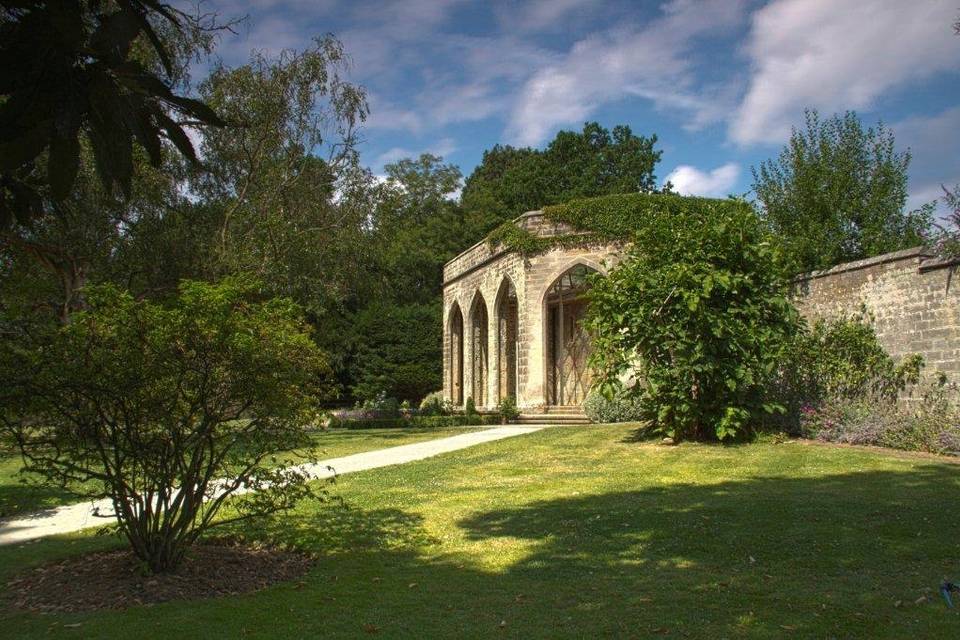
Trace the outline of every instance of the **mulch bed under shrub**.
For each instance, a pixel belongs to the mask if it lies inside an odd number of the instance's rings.
[[[295,552],[220,543],[195,546],[174,573],[145,576],[141,564],[128,549],[89,554],[42,566],[20,573],[7,582],[3,602],[11,608],[40,612],[74,612],[104,609],[121,609],[133,606],[150,605],[175,600],[192,600],[250,593],[280,582],[293,580],[302,576],[311,568],[311,557]]]

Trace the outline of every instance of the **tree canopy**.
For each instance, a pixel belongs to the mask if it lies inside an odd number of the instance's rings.
[[[856,113],[848,112],[823,120],[815,110],[808,110],[804,129],[794,129],[790,139],[776,160],[768,160],[753,170],[753,188],[761,205],[764,218],[784,245],[787,259],[796,271],[809,271],[922,244],[930,222],[930,211],[905,212],[910,151],[897,151],[893,133],[882,124],[865,129]]]
[[[482,161],[466,180],[461,200],[479,236],[501,223],[527,211],[579,198],[625,193],[656,191],[655,168],[663,153],[655,148],[657,136],[636,136],[627,125],[614,126],[612,132],[595,122],[587,122],[581,132],[562,131],[542,150],[496,145],[484,153]]]
[[[45,198],[59,201],[69,196],[81,164],[81,137],[88,140],[97,174],[108,190],[116,188],[128,196],[134,172],[134,145],[140,145],[155,168],[162,164],[162,143],[169,142],[189,160],[196,162],[196,153],[184,127],[225,124],[221,116],[201,101],[175,91],[179,78],[185,73],[177,42],[189,41],[188,50],[204,41],[203,30],[216,28],[156,0],[117,0],[113,2],[88,2],[80,0],[29,3],[16,0],[0,1],[0,67],[4,68],[0,90],[0,227],[9,227],[15,220],[25,222],[46,212]]]

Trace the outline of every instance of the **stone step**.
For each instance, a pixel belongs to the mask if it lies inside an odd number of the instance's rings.
[[[584,415],[583,407],[577,406],[549,406],[544,408],[544,413],[548,414],[569,415]]]

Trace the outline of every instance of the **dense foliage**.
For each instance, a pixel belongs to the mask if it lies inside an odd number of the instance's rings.
[[[184,281],[177,296],[165,304],[136,300],[112,285],[88,289],[88,309],[74,314],[70,323],[48,333],[4,334],[0,347],[0,374],[5,382],[0,397],[0,429],[20,450],[27,470],[90,499],[108,498],[112,502],[118,527],[137,555],[152,572],[174,570],[192,542],[212,526],[286,509],[311,492],[307,474],[291,466],[300,459],[289,451],[311,446],[307,430],[316,419],[315,404],[327,394],[325,359],[315,346],[295,304],[281,298],[259,301],[254,286],[233,280],[216,285]],[[238,495],[227,518],[216,518],[229,498]]]
[[[777,159],[766,161],[753,170],[753,188],[762,207],[764,217],[785,248],[786,259],[795,272],[827,268],[840,263],[921,245],[931,217],[929,207],[912,213],[904,213],[907,196],[907,171],[911,154],[896,151],[893,133],[881,124],[865,129],[853,111],[822,120],[816,111],[807,111],[804,130],[794,129],[790,140]]]
[[[612,385],[605,394],[595,389],[589,393],[583,405],[584,413],[592,422],[602,424],[609,423],[632,422],[644,420],[646,415],[643,404],[637,394],[632,393],[621,385]]]
[[[596,341],[592,362],[608,396],[624,376],[634,376],[644,415],[655,430],[675,438],[730,438],[752,430],[763,417],[782,408],[765,398],[764,389],[788,340],[796,329],[797,313],[788,300],[779,255],[752,209],[741,201],[713,201],[672,196],[635,196],[628,206],[622,197],[617,207],[597,207],[602,233],[634,224],[628,256],[607,277],[594,279],[588,323]],[[617,210],[632,213],[632,219],[612,215]],[[583,202],[575,209],[585,213],[591,204]]]
[[[98,175],[108,192],[116,187],[129,196],[134,175],[135,144],[145,151],[154,168],[163,164],[163,143],[169,142],[190,161],[196,162],[196,154],[183,123],[223,126],[224,122],[207,104],[175,91],[185,69],[182,46],[210,46],[206,32],[215,28],[157,0],[27,2],[6,0],[0,1],[0,67],[4,68],[0,90],[0,227],[26,223],[49,212],[48,204],[68,198],[81,164],[81,142],[89,142]]]
[[[442,325],[439,303],[435,302],[420,304],[394,304],[374,302],[360,310],[354,317],[355,341],[351,371],[353,397],[372,398],[381,392],[401,400],[417,402],[442,383],[437,362],[441,359]]]
[[[467,179],[463,189],[462,202],[477,238],[499,224],[525,212],[574,199],[622,193],[651,192],[656,190],[655,167],[663,153],[654,149],[657,136],[635,136],[629,126],[621,125],[614,127],[612,132],[595,122],[585,123],[582,132],[562,131],[542,150],[497,145],[485,152],[481,162]]]

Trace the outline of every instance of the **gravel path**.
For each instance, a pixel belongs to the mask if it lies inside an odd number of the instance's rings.
[[[535,426],[505,426],[443,438],[360,453],[326,460],[302,467],[317,479],[327,478],[335,474],[339,475],[415,461],[489,442],[537,431],[545,427]],[[111,523],[113,519],[112,503],[108,500],[63,506],[0,521],[0,545],[26,542],[47,536],[73,532],[87,528]]]

